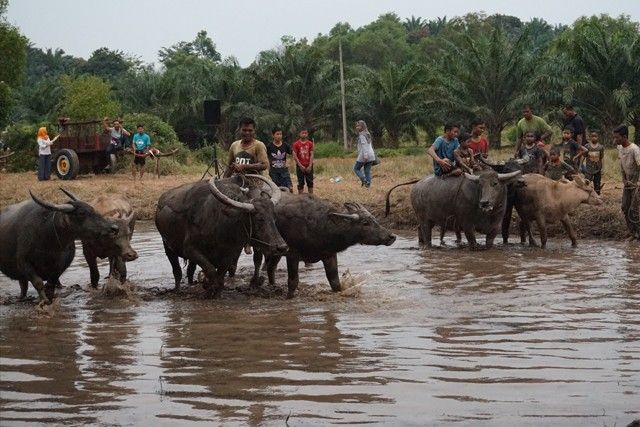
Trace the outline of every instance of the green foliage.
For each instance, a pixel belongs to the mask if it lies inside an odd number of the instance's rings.
[[[98,119],[107,116],[114,117],[119,113],[120,107],[118,103],[114,100],[112,95],[111,86],[98,77],[86,75],[75,78],[67,76],[63,76],[61,82],[63,89],[63,97],[59,107],[60,112],[75,121]]]
[[[8,164],[8,169],[13,172],[18,171],[34,170],[36,165],[38,149],[37,142],[37,132],[39,127],[44,126],[48,127],[48,133],[52,136],[57,134],[57,130],[51,125],[20,122],[8,127],[3,139],[7,147],[16,152]]]
[[[26,64],[26,56],[27,40],[16,28],[4,21],[4,15],[8,3],[5,1],[0,4],[0,53],[0,94],[0,129],[4,128],[8,122],[9,117],[13,100],[13,92],[20,84],[23,78],[24,71]]]
[[[165,67],[170,68],[175,66],[189,64],[199,59],[205,59],[214,62],[220,62],[221,56],[216,49],[216,45],[208,35],[206,31],[201,30],[192,42],[186,42],[182,41],[168,48],[162,48],[158,53],[161,62]]]
[[[157,116],[146,113],[130,113],[123,116],[123,124],[126,129],[132,133],[135,133],[137,124],[142,124],[146,133],[149,134],[152,145],[164,152],[169,151],[175,148],[184,148],[182,144],[178,141],[178,138],[173,128],[167,123]]]
[[[121,75],[140,64],[139,61],[126,55],[124,52],[117,50],[113,51],[105,47],[102,47],[94,51],[87,61],[81,68],[81,72],[98,76],[106,80],[111,80]]]

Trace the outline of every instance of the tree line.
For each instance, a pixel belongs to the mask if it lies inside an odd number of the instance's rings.
[[[180,140],[197,149],[207,131],[203,118],[203,99],[221,99],[223,119],[217,136],[227,146],[235,137],[236,124],[243,115],[255,117],[262,137],[266,139],[272,126],[278,125],[292,136],[302,127],[308,127],[318,141],[341,139],[341,117],[338,46],[341,42],[344,60],[348,123],[364,118],[374,138],[389,147],[398,147],[401,142],[432,138],[446,120],[468,125],[475,117],[486,121],[491,146],[499,146],[503,129],[520,118],[523,104],[530,104],[551,122],[561,122],[560,106],[572,103],[589,126],[607,134],[622,122],[640,128],[640,26],[627,16],[600,15],[580,18],[570,26],[553,26],[538,17],[526,22],[512,16],[473,13],[460,17],[430,20],[412,16],[404,20],[391,12],[356,30],[344,22],[311,40],[283,36],[279,47],[259,52],[251,65],[242,68],[234,57],[222,58],[212,38],[203,30],[191,41],[182,41],[158,51],[159,66],[149,65],[124,52],[105,47],[95,50],[87,60],[69,55],[61,49],[45,50],[34,47],[18,30],[0,18],[0,50],[9,54],[0,56],[0,129],[17,122],[55,122],[59,114],[78,120],[120,116],[129,113],[144,113],[157,116],[174,128]],[[5,13],[7,0],[0,0],[0,17]]]

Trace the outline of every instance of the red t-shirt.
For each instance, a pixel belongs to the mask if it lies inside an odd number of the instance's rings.
[[[314,143],[310,140],[303,141],[301,140],[296,140],[293,145],[293,150],[302,166],[306,168],[310,165],[311,155],[313,151],[314,147]]]
[[[479,141],[473,141],[473,139],[471,139],[468,145],[473,151],[475,153],[489,154],[488,153],[489,145],[487,140],[484,137],[480,137]]]

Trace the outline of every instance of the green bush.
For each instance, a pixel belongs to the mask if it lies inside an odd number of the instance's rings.
[[[346,157],[354,155],[352,151],[345,151],[341,144],[332,142],[333,143],[317,143],[314,148],[314,158],[342,157]]]
[[[9,159],[7,166],[7,170],[11,172],[27,171],[36,169],[38,151],[37,140],[37,134],[38,128],[45,125],[32,124],[20,122],[11,126],[7,129],[3,139],[6,147],[17,153]],[[53,125],[47,126],[50,137],[52,138],[57,134],[57,130]]]
[[[179,140],[173,128],[159,117],[148,113],[130,113],[123,116],[123,126],[132,134],[136,132],[136,126],[141,123],[144,127],[145,131],[150,137],[152,145],[164,152],[177,148],[184,149],[185,147]]]

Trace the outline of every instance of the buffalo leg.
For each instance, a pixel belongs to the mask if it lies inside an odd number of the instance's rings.
[[[503,244],[508,244],[509,234],[512,215],[514,204],[507,198],[507,205],[504,216],[502,222],[502,232]]]
[[[254,273],[250,283],[251,287],[260,287],[264,279],[260,275],[260,268],[262,264],[263,254],[258,248],[254,248],[253,258],[254,266]]]
[[[456,240],[456,244],[460,245],[461,243],[462,245],[462,233],[460,228],[456,225],[455,228]]]
[[[186,272],[188,285],[193,285],[194,283],[194,277],[195,271],[197,267],[197,264],[191,261],[188,261],[187,270]]]
[[[237,265],[239,258],[239,256],[232,265],[228,267],[227,271],[229,276],[230,277],[234,277],[237,270]]]
[[[270,256],[265,259],[265,265],[267,269],[268,279],[271,286],[275,286],[275,272],[278,264],[281,258],[281,256]]]
[[[229,266],[217,268],[207,259],[202,252],[188,244],[185,247],[185,257],[191,261],[201,266],[207,279],[214,281],[214,295],[219,295],[224,284],[224,275],[228,270]],[[220,278],[220,273],[223,276]]]
[[[463,230],[466,238],[468,242],[470,250],[474,250],[478,249],[477,240],[476,242],[475,233],[473,227],[465,227]]]
[[[519,230],[520,234],[521,244],[525,244],[526,242],[526,238],[528,225],[523,218],[519,222]]]
[[[418,243],[420,247],[424,245],[425,244],[422,229],[422,225],[418,225]]]
[[[572,242],[572,247],[577,247],[577,237],[571,225],[568,215],[565,215],[565,216],[561,221]]]
[[[180,265],[179,258],[177,254],[163,242],[165,251],[166,254],[172,267],[175,283],[175,290],[179,290],[182,277],[182,269]]]
[[[497,234],[497,229],[492,231],[486,235],[485,245],[487,249],[492,248],[494,244],[494,240],[498,233]]]
[[[326,276],[328,280],[331,287],[332,291],[337,292],[342,290],[339,276],[338,269],[337,254],[333,254],[333,255],[329,257],[322,260],[325,270]]]
[[[85,259],[90,270],[90,280],[92,288],[97,288],[100,276],[96,257],[94,256],[85,249],[83,244],[83,251]]]
[[[536,223],[540,232],[541,248],[546,248],[547,238],[546,222],[542,215],[538,214],[536,217]]]
[[[300,260],[298,256],[292,255],[287,255],[286,258],[287,262],[288,280],[288,288],[287,299],[291,299],[294,295],[299,283],[299,279],[298,270]]]
[[[432,239],[431,237],[433,228],[435,225],[434,221],[428,220],[425,223],[421,224],[418,230],[420,235],[421,239],[419,237],[419,242],[421,246],[425,246],[429,248],[432,247]]]
[[[26,280],[19,280],[20,288],[21,288],[20,299],[21,301],[25,299],[27,295],[28,287],[28,281]]]
[[[114,257],[109,257],[110,269],[109,276],[118,280],[123,284],[126,280],[127,273],[125,261],[121,257],[118,256]]]

